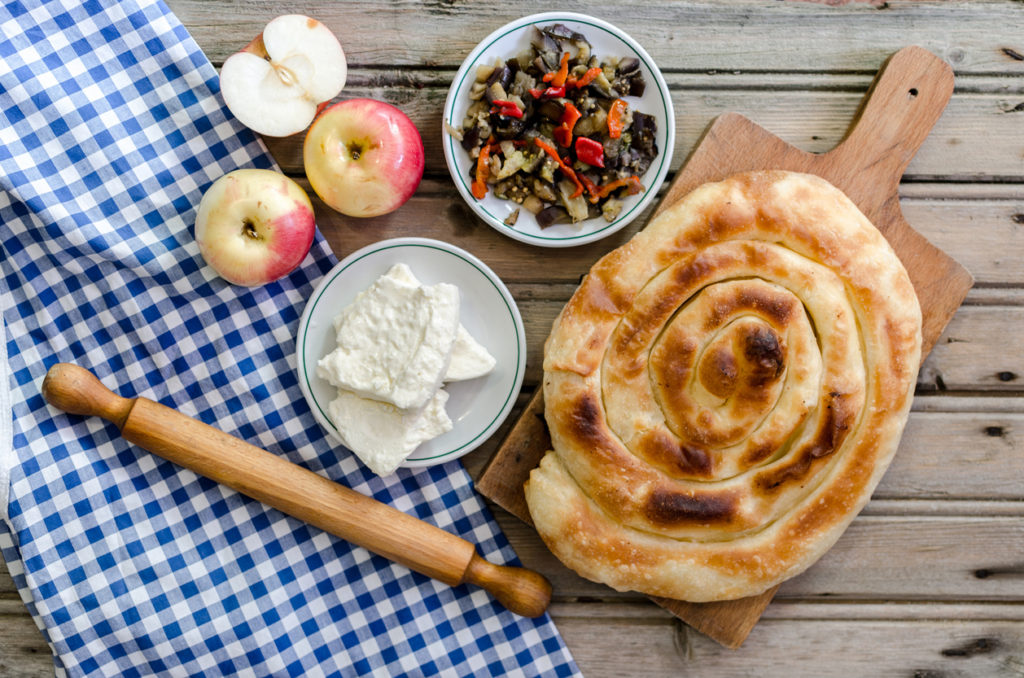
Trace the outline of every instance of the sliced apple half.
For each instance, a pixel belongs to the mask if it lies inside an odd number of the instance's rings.
[[[241,51],[228,58],[223,65],[220,76],[222,95],[227,106],[241,123],[260,134],[275,137],[288,136],[300,132],[310,125],[320,105],[332,100],[343,88],[347,75],[347,61],[341,45],[331,30],[317,20],[301,15],[285,15],[274,19],[267,24],[262,33]]]

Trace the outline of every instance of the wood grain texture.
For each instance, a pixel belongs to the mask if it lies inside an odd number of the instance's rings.
[[[785,140],[809,152],[825,152],[834,146],[847,131],[849,121],[856,113],[870,78],[803,77],[810,90],[794,89],[788,81],[773,83],[773,76],[737,76],[711,88],[708,80],[668,73],[666,77],[676,115],[676,142],[670,166],[678,169],[705,132],[711,119],[728,112],[740,113]],[[964,92],[953,99],[921,151],[908,166],[906,175],[911,181],[940,177],[974,181],[1012,177],[1024,172],[1024,126],[1020,125],[1024,112],[1015,109],[1024,99],[1019,89],[1020,77],[1002,80],[986,79],[983,92]],[[426,157],[426,170],[429,176],[447,176],[442,147],[442,110],[449,82],[441,77],[410,81],[404,72],[355,72],[339,99],[367,97],[388,101],[406,112],[422,132]],[[263,138],[287,174],[302,174],[302,135],[283,138]],[[984,154],[965,151],[973,148],[986,148]]]
[[[668,678],[683,675],[698,675],[702,678],[733,678],[740,675],[776,678],[811,675],[821,678],[848,678],[852,676],[913,676],[917,678],[947,676],[1018,677],[1023,667],[1024,627],[1019,622],[1000,620],[902,620],[852,621],[837,619],[767,619],[752,632],[750,642],[762,649],[755,660],[744,652],[732,652],[666,617],[638,619],[625,610],[614,616],[621,608],[610,605],[609,614],[596,618],[589,613],[593,605],[573,605],[553,614],[568,644],[578,649],[575,657],[588,678],[617,677],[616,666],[643,666],[643,676]],[[594,637],[615,638],[614,648],[593,642]],[[814,666],[813,672],[805,672],[800,667]]]
[[[915,46],[895,52],[882,66],[846,136],[832,151],[814,155],[790,145],[739,114],[729,113],[718,117],[671,184],[654,214],[666,209],[704,183],[720,180],[735,173],[759,169],[780,169],[817,174],[843,190],[887,238],[906,267],[923,309],[922,355],[927,355],[974,283],[967,270],[912,229],[901,213],[898,187],[902,174],[942,113],[953,91],[953,71],[932,53]],[[526,426],[514,428],[478,480],[477,490],[522,518],[522,487],[529,473],[522,473],[528,458],[537,464],[548,449],[534,422],[544,409],[539,390],[525,410]],[[696,603],[660,598],[651,598],[694,628],[728,647],[737,648],[743,642],[776,592],[776,587],[756,596],[728,602]],[[504,463],[510,449],[514,451],[513,463]]]
[[[517,298],[531,300],[557,298],[564,302],[572,292],[564,292],[564,285],[575,286],[596,259],[608,250],[629,239],[650,217],[653,207],[620,232],[596,243],[562,250],[557,267],[524,266],[524,262],[537,257],[538,248],[511,240],[476,219],[461,200],[448,179],[425,181],[406,207],[389,215],[370,221],[349,218],[332,211],[311,195],[319,227],[338,256],[342,257],[379,239],[422,235],[427,232],[438,238],[456,243],[478,255],[509,284],[518,286],[523,293]],[[902,184],[900,203],[906,219],[932,243],[955,256],[975,278],[979,285],[1013,285],[1024,279],[1024,190],[1023,184],[923,184]],[[533,288],[522,287],[527,283],[537,283]]]
[[[1024,516],[926,514],[913,503],[902,502],[894,507],[906,515],[860,515],[829,552],[803,574],[780,585],[778,599],[808,600],[823,604],[837,600],[854,601],[933,601],[978,600],[1021,603],[1024,599],[1024,562],[1019,546],[1024,535]],[[561,600],[643,600],[637,593],[620,593],[581,577],[558,562],[531,527],[506,514],[499,514],[502,526],[526,566],[545,573]],[[946,501],[943,512],[958,512],[962,510]],[[892,514],[894,505],[885,508]]]
[[[557,9],[593,14],[622,28],[647,49],[663,71],[807,71],[874,72],[882,58],[909,44],[919,44],[949,60],[960,73],[1024,73],[1024,64],[1002,50],[1007,47],[1024,53],[1019,6],[1011,0],[963,3],[894,1],[875,5],[867,2],[838,3],[724,1],[678,2],[671,0],[645,2],[641,11],[629,3],[596,5],[579,0],[566,0]],[[541,2],[414,0],[374,2],[368,0],[334,3],[300,0],[283,5],[279,0],[169,0],[168,4],[189,29],[211,60],[218,64],[250,41],[270,19],[284,11],[313,14],[344,38],[346,53],[353,64],[370,64],[456,68],[479,40],[509,21],[528,14],[552,10],[552,5]]]
[[[666,0],[598,6],[573,0],[562,8],[596,14],[624,28],[644,45],[665,72],[677,114],[677,143],[671,166],[677,170],[716,115],[737,111],[807,152],[825,152],[841,140],[881,60],[906,44],[919,44],[940,56],[956,70],[956,89],[944,114],[907,168],[900,190],[903,214],[929,241],[955,256],[979,282],[928,360],[899,452],[863,516],[886,520],[882,539],[899,550],[906,538],[913,557],[901,573],[889,568],[893,549],[844,542],[826,571],[779,593],[740,651],[729,651],[686,627],[642,596],[622,596],[565,572],[524,523],[493,506],[514,548],[557,586],[551,613],[586,676],[732,676],[1018,676],[1024,675],[1024,599],[1020,592],[1020,525],[1010,518],[1024,514],[1024,396],[1024,359],[1017,339],[1024,329],[1024,88],[1024,30],[1024,11],[1017,0],[959,2],[891,0],[887,3],[777,2],[773,0]],[[538,381],[540,346],[554,317],[592,261],[632,235],[648,215],[614,238],[553,254],[510,241],[472,217],[450,184],[440,151],[440,107],[459,62],[484,35],[513,18],[551,7],[534,1],[393,1],[166,0],[215,65],[252,39],[270,17],[300,11],[325,20],[340,34],[350,61],[350,85],[340,97],[370,96],[396,103],[416,121],[427,143],[428,178],[406,208],[374,220],[350,220],[316,203],[319,227],[339,257],[380,238],[414,234],[454,242],[484,259],[509,284],[524,315],[530,352],[528,386]],[[54,675],[49,651],[0,562],[0,675],[21,678]],[[269,142],[277,161],[294,176],[302,175],[300,138]],[[478,475],[513,420],[464,461]],[[916,526],[930,524],[931,543],[917,537]],[[964,575],[973,569],[987,575],[974,581]]]
[[[22,607],[18,614],[0,614],[0,674],[6,678],[52,678],[54,674],[54,666],[50,650],[27,611]],[[8,577],[2,560],[0,560],[0,581]]]

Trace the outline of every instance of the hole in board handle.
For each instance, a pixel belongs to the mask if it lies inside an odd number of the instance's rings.
[[[913,99],[917,97],[918,93],[918,92],[917,88],[910,88],[908,91],[908,99]]]

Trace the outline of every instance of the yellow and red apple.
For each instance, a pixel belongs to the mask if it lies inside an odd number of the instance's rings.
[[[306,193],[296,182],[279,172],[261,169],[243,169],[230,172],[213,183],[203,196],[198,208],[195,226],[195,237],[204,260],[224,279],[234,284],[246,286],[259,286],[278,279],[294,270],[309,252],[316,229],[312,205]]]
[[[305,172],[316,194],[330,207],[346,215],[358,217],[374,217],[391,212],[403,204],[413,195],[423,176],[425,156],[422,140],[416,126],[400,109],[381,101],[362,98],[339,102],[325,109],[315,120],[306,135],[303,151]]]

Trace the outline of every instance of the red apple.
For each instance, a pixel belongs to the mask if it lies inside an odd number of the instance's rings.
[[[198,209],[195,227],[196,240],[203,258],[218,274],[231,283],[246,286],[258,286],[285,276],[297,267],[309,252],[315,232],[313,208],[305,191],[293,180],[278,172],[261,169],[234,170],[215,181],[202,197]]]
[[[239,52],[229,57],[222,66],[220,77],[222,95],[229,110],[246,126],[263,135],[279,137],[299,133],[310,124],[318,110],[341,91],[347,78],[347,62],[342,48],[335,35],[323,23],[302,15],[284,15],[268,23],[261,34]]]
[[[416,190],[423,175],[425,154],[419,132],[410,119],[399,109],[387,103],[369,99],[352,99],[330,106],[316,118],[306,135],[303,152],[306,175],[316,193],[327,205],[344,214],[357,217],[374,217],[393,211],[406,202]]]

